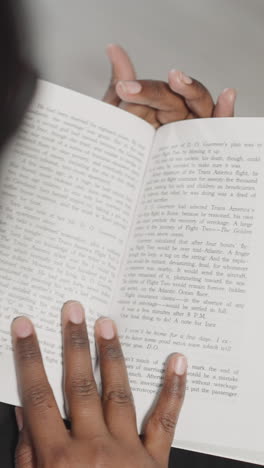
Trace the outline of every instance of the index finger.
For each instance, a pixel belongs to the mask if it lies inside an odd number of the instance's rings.
[[[62,446],[68,436],[51,388],[44,369],[42,358],[36,334],[33,326],[30,320],[25,317],[19,317],[12,322],[12,333],[18,382],[19,389],[24,409],[24,417],[35,448],[37,453],[44,456],[54,444]]]
[[[114,44],[109,44],[107,47],[107,54],[109,58],[112,65],[112,75],[110,84],[103,98],[104,102],[117,106],[119,105],[121,101],[118,95],[117,95],[115,87],[117,82],[120,80],[132,80],[136,79],[136,75],[133,64],[125,50],[121,46]]]

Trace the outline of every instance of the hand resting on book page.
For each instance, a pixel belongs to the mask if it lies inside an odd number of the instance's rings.
[[[177,421],[184,397],[186,376],[186,358],[179,354],[174,354],[170,357],[165,373],[164,384],[156,404],[146,423],[144,434],[140,440],[137,431],[135,411],[124,359],[114,323],[110,319],[102,318],[95,323],[95,332],[102,379],[102,399],[98,394],[93,374],[83,307],[78,302],[70,301],[64,305],[62,312],[62,322],[64,342],[64,363],[65,399],[72,428],[68,432],[61,417],[44,369],[37,338],[32,324],[27,318],[19,317],[11,324],[19,387],[24,409],[16,408],[16,415],[20,435],[16,455],[16,468],[34,468],[39,466],[53,468],[84,468],[99,466],[118,468],[164,468],[168,466],[169,453]]]
[[[109,45],[107,49],[108,55],[112,65],[112,78],[108,89],[104,97],[104,101],[113,105],[118,106],[129,112],[142,118],[157,128],[164,124],[185,119],[216,117],[230,117],[234,116],[234,108],[236,96],[236,92],[233,88],[228,88],[223,91],[215,104],[209,92],[204,85],[179,71],[173,70],[169,72],[168,83],[162,81],[148,80],[136,80],[136,74],[132,63],[126,52],[119,45]]]

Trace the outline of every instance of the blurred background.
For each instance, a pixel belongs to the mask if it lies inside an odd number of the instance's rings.
[[[172,68],[179,69],[203,82],[210,90],[215,98],[225,87],[235,87],[238,92],[236,115],[243,116],[263,116],[264,94],[263,86],[264,76],[264,0],[258,0],[92,0],[17,0],[24,5],[28,21],[28,26],[33,42],[27,42],[27,53],[31,53],[42,78],[100,99],[110,80],[110,69],[105,52],[105,46],[109,43],[118,43],[125,47],[135,63],[139,78],[149,78],[166,80],[168,71]]]

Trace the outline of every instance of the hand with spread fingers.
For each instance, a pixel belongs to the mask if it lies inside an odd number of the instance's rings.
[[[18,446],[16,452],[16,468],[93,468],[97,467],[120,468],[164,468],[168,466],[168,459],[175,428],[184,397],[186,376],[186,358],[180,354],[173,354],[168,360],[163,386],[156,404],[145,426],[143,437],[139,438],[137,431],[135,411],[124,359],[118,337],[116,326],[112,320],[105,318],[98,319],[95,325],[95,335],[99,356],[102,381],[102,397],[99,396],[93,374],[84,310],[79,302],[69,301],[64,306],[62,312],[62,321],[64,349],[65,400],[71,423],[71,430],[67,430],[61,417],[45,372],[36,333],[32,324],[26,317],[20,317],[13,321],[12,332],[19,388],[24,408],[16,408],[17,423],[20,433]]]
[[[142,118],[157,128],[164,124],[187,119],[217,117],[233,117],[236,97],[236,91],[232,88],[228,88],[223,91],[215,104],[209,91],[198,81],[185,75],[182,71],[170,70],[168,77],[168,83],[162,81],[148,80],[137,80],[135,71],[132,63],[126,52],[119,45],[108,45],[107,52],[112,65],[112,77],[110,85],[103,99],[107,103],[117,106]]]

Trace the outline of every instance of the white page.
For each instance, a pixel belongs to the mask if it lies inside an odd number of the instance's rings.
[[[171,124],[159,129],[153,148],[124,266],[119,294],[114,307],[126,356],[140,424],[156,394],[161,381],[161,369],[168,355],[176,351],[186,353],[189,363],[187,396],[176,432],[174,446],[264,464],[263,433],[263,414],[264,372],[261,363],[264,352],[262,333],[264,323],[262,285],[264,253],[263,242],[264,226],[263,209],[264,119],[204,119]]]
[[[25,314],[34,320],[44,355],[46,368],[59,405],[62,411],[60,309],[65,301],[75,299],[82,302],[86,310],[91,340],[93,340],[92,326],[97,317],[109,314],[109,306],[124,250],[147,159],[154,135],[154,129],[142,120],[122,110],[79,94],[45,82],[40,82],[37,93],[20,131],[1,160],[0,179],[0,283],[1,299],[0,330],[1,372],[0,401],[15,404],[19,404],[11,349],[10,324],[15,316]]]

